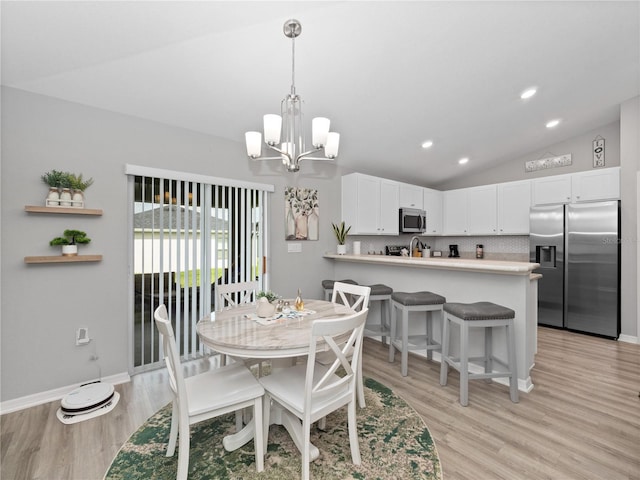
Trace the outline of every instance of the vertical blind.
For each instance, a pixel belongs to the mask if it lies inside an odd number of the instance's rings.
[[[204,353],[204,346],[200,344],[195,328],[199,319],[215,310],[214,285],[257,280],[261,288],[268,289],[268,280],[265,270],[267,254],[267,211],[268,193],[274,190],[272,186],[256,184],[244,184],[221,179],[139,167],[127,166],[130,187],[133,295],[130,333],[132,348],[131,370],[135,373],[159,366],[162,359],[161,347],[153,316],[155,308],[162,303],[166,305],[175,334],[177,345],[183,358],[196,358]]]

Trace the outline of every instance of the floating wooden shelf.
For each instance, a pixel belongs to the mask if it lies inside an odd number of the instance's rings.
[[[35,206],[34,206],[26,205],[25,210],[30,213],[41,213],[64,214],[88,215],[101,216],[103,213],[102,209],[90,209],[74,207]]]
[[[85,255],[69,256],[57,255],[55,256],[30,256],[24,257],[25,263],[30,264],[57,263],[67,263],[90,262],[98,262],[102,260],[102,255]],[[52,207],[46,207],[49,208],[54,208]]]

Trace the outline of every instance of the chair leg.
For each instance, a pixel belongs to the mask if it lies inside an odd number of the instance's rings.
[[[364,392],[363,377],[362,368],[362,361],[358,364],[356,383],[356,387],[358,399],[358,404],[361,409],[366,407]]]
[[[310,423],[308,415],[306,415],[307,418],[302,422],[303,432],[303,440],[302,463],[302,480],[309,480],[310,476]]]
[[[450,330],[449,320],[447,314],[443,312],[441,355],[440,380],[440,386],[447,386],[448,368],[449,342]]]
[[[271,401],[271,397],[265,392],[262,402],[263,413],[262,417],[263,425],[262,434],[263,432],[263,454],[266,455],[268,448],[268,438],[270,422]]]
[[[348,405],[348,424],[352,462],[356,465],[361,465],[361,460],[359,448],[357,426],[356,409],[355,402],[351,401]]]
[[[467,321],[462,321],[460,325],[460,403],[463,407],[468,405],[468,385],[469,381],[468,358],[469,331]]]
[[[517,362],[515,350],[515,325],[512,324],[507,326],[507,351],[510,371],[511,375],[509,379],[510,383],[510,395],[512,402],[517,403],[519,402],[518,380],[517,367]]]
[[[390,364],[394,362],[395,353],[394,340],[396,339],[397,321],[397,316],[396,309],[395,305],[392,305],[391,308],[390,332],[389,343],[389,355],[388,360]]]
[[[172,413],[171,426],[169,440],[166,455],[167,457],[171,457],[174,455],[175,451],[178,433],[178,427],[179,421],[177,401],[175,399],[172,403]]]
[[[485,373],[489,373],[493,372],[493,327],[487,327],[482,330],[484,330],[485,342],[484,365],[484,369]],[[491,383],[491,379],[487,379],[487,382]]]
[[[408,376],[408,351],[409,347],[408,342],[408,317],[409,315],[408,310],[404,309],[402,311],[402,340],[401,363],[401,376]]]
[[[263,414],[262,397],[258,397],[254,403],[254,429],[255,427],[254,437],[255,459],[257,471],[261,473],[264,469],[264,435],[263,430],[264,426],[263,421]]]
[[[179,445],[178,446],[178,466],[176,480],[187,480],[188,474],[189,455],[190,443],[190,427],[188,421],[184,422],[180,422],[178,438]]]
[[[432,340],[433,336],[432,331],[432,327],[433,317],[434,311],[425,311],[426,319],[426,331],[427,359],[432,361],[432,349],[428,347],[432,346]]]

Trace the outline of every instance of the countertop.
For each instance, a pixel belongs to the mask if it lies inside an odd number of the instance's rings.
[[[421,257],[411,257],[376,255],[360,254],[362,255],[342,255],[327,253],[324,258],[347,262],[367,263],[372,264],[405,266],[407,267],[437,269],[470,271],[514,275],[530,275],[533,270],[539,267],[538,263],[521,262],[479,259],[436,257],[425,258]]]

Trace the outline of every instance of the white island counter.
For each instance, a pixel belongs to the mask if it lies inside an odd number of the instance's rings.
[[[447,301],[468,303],[482,301],[489,301],[511,308],[516,312],[515,324],[519,390],[530,391],[533,387],[529,371],[533,367],[537,340],[537,280],[539,276],[531,272],[540,265],[536,263],[475,259],[451,258],[417,258],[375,255],[347,255],[325,254],[324,258],[334,261],[334,279],[350,278],[364,285],[381,283],[389,286],[396,291],[430,291],[446,297]],[[480,355],[483,347],[482,332],[472,331],[470,356]],[[418,321],[417,312],[411,331],[423,328],[424,322]],[[493,337],[497,344],[504,345],[504,331]],[[458,349],[458,337],[453,334],[451,348],[455,353]],[[496,356],[506,358],[506,348],[495,348]],[[371,315],[378,319],[379,311],[372,311]],[[434,360],[439,361],[439,352],[434,352]],[[505,379],[494,379],[498,382],[506,383]]]

